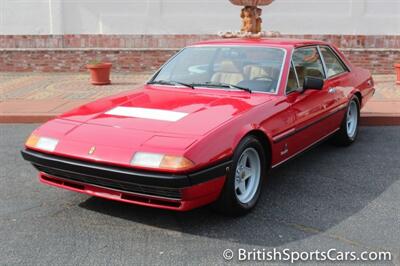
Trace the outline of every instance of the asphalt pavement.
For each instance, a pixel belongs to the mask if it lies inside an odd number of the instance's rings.
[[[0,265],[186,265],[233,265],[240,262],[237,255],[238,249],[270,251],[274,249],[296,251],[327,251],[333,248],[339,251],[391,251],[393,258],[387,265],[400,265],[400,127],[361,127],[358,141],[349,148],[338,148],[325,143],[280,167],[270,173],[257,208],[247,216],[239,218],[228,218],[215,213],[207,207],[183,213],[147,208],[101,199],[50,187],[39,183],[36,170],[21,158],[19,151],[35,125],[0,125]],[[231,249],[234,253],[233,260],[227,261],[222,256],[224,249]],[[365,265],[360,262],[346,262],[352,265]],[[373,262],[369,265],[385,264],[382,262]]]

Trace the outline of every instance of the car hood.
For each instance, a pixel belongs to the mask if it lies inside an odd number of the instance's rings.
[[[105,98],[82,106],[62,115],[55,119],[41,126],[36,132],[40,136],[50,137],[60,140],[53,154],[67,157],[128,166],[133,155],[137,151],[184,155],[196,141],[200,140],[204,134],[255,106],[265,101],[269,101],[271,96],[259,94],[250,94],[246,92],[216,90],[210,91],[203,89],[195,90],[179,88],[144,86],[144,88],[116,96]]]
[[[88,104],[71,111],[60,116],[60,118],[72,121],[81,122],[88,125],[108,126],[116,128],[137,130],[147,132],[182,135],[203,135],[227,121],[257,105],[271,99],[266,95],[258,95],[258,97],[243,91],[230,91],[218,90],[174,88],[170,87],[145,85],[140,89],[133,92],[123,94],[118,96],[105,98]]]

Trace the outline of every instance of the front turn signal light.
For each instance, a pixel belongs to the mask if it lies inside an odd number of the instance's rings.
[[[180,170],[184,169],[188,169],[194,166],[194,163],[185,157],[177,156],[164,155],[164,156],[160,164],[160,168],[167,169]]]
[[[35,148],[37,143],[38,143],[39,139],[39,137],[37,135],[33,134],[31,134],[27,140],[25,144],[26,146],[31,148]]]
[[[136,152],[131,161],[131,165],[140,167],[160,169],[173,170],[185,170],[190,168],[194,166],[194,163],[188,159],[182,156],[175,156],[162,154],[142,152]]]

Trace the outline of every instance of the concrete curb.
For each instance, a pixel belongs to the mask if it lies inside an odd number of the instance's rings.
[[[373,115],[367,114],[369,115],[363,115],[361,116],[360,125],[365,126],[400,126],[400,116],[398,115]]]
[[[29,114],[0,114],[0,123],[8,124],[15,123],[42,123],[46,122],[51,119],[55,118],[58,114],[35,114],[37,115]],[[400,115],[379,115],[369,114],[363,115],[362,113],[360,123],[361,126],[400,126]]]
[[[1,116],[0,114],[0,123],[8,124],[15,123],[43,123],[48,121],[56,117],[58,115],[28,115],[30,114],[24,115],[25,114],[18,115],[14,115],[10,114],[10,115],[5,114],[7,115],[2,114]]]

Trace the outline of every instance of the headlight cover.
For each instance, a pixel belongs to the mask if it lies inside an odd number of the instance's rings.
[[[194,163],[188,159],[182,156],[177,156],[162,154],[143,152],[136,152],[133,157],[131,161],[131,165],[141,167],[158,169],[175,170],[183,170],[188,169],[194,166]]]
[[[50,151],[50,152],[54,151],[59,141],[60,140],[52,138],[46,137],[41,137],[34,134],[31,134],[29,138],[27,140],[25,144],[27,147],[41,149],[41,150]]]

